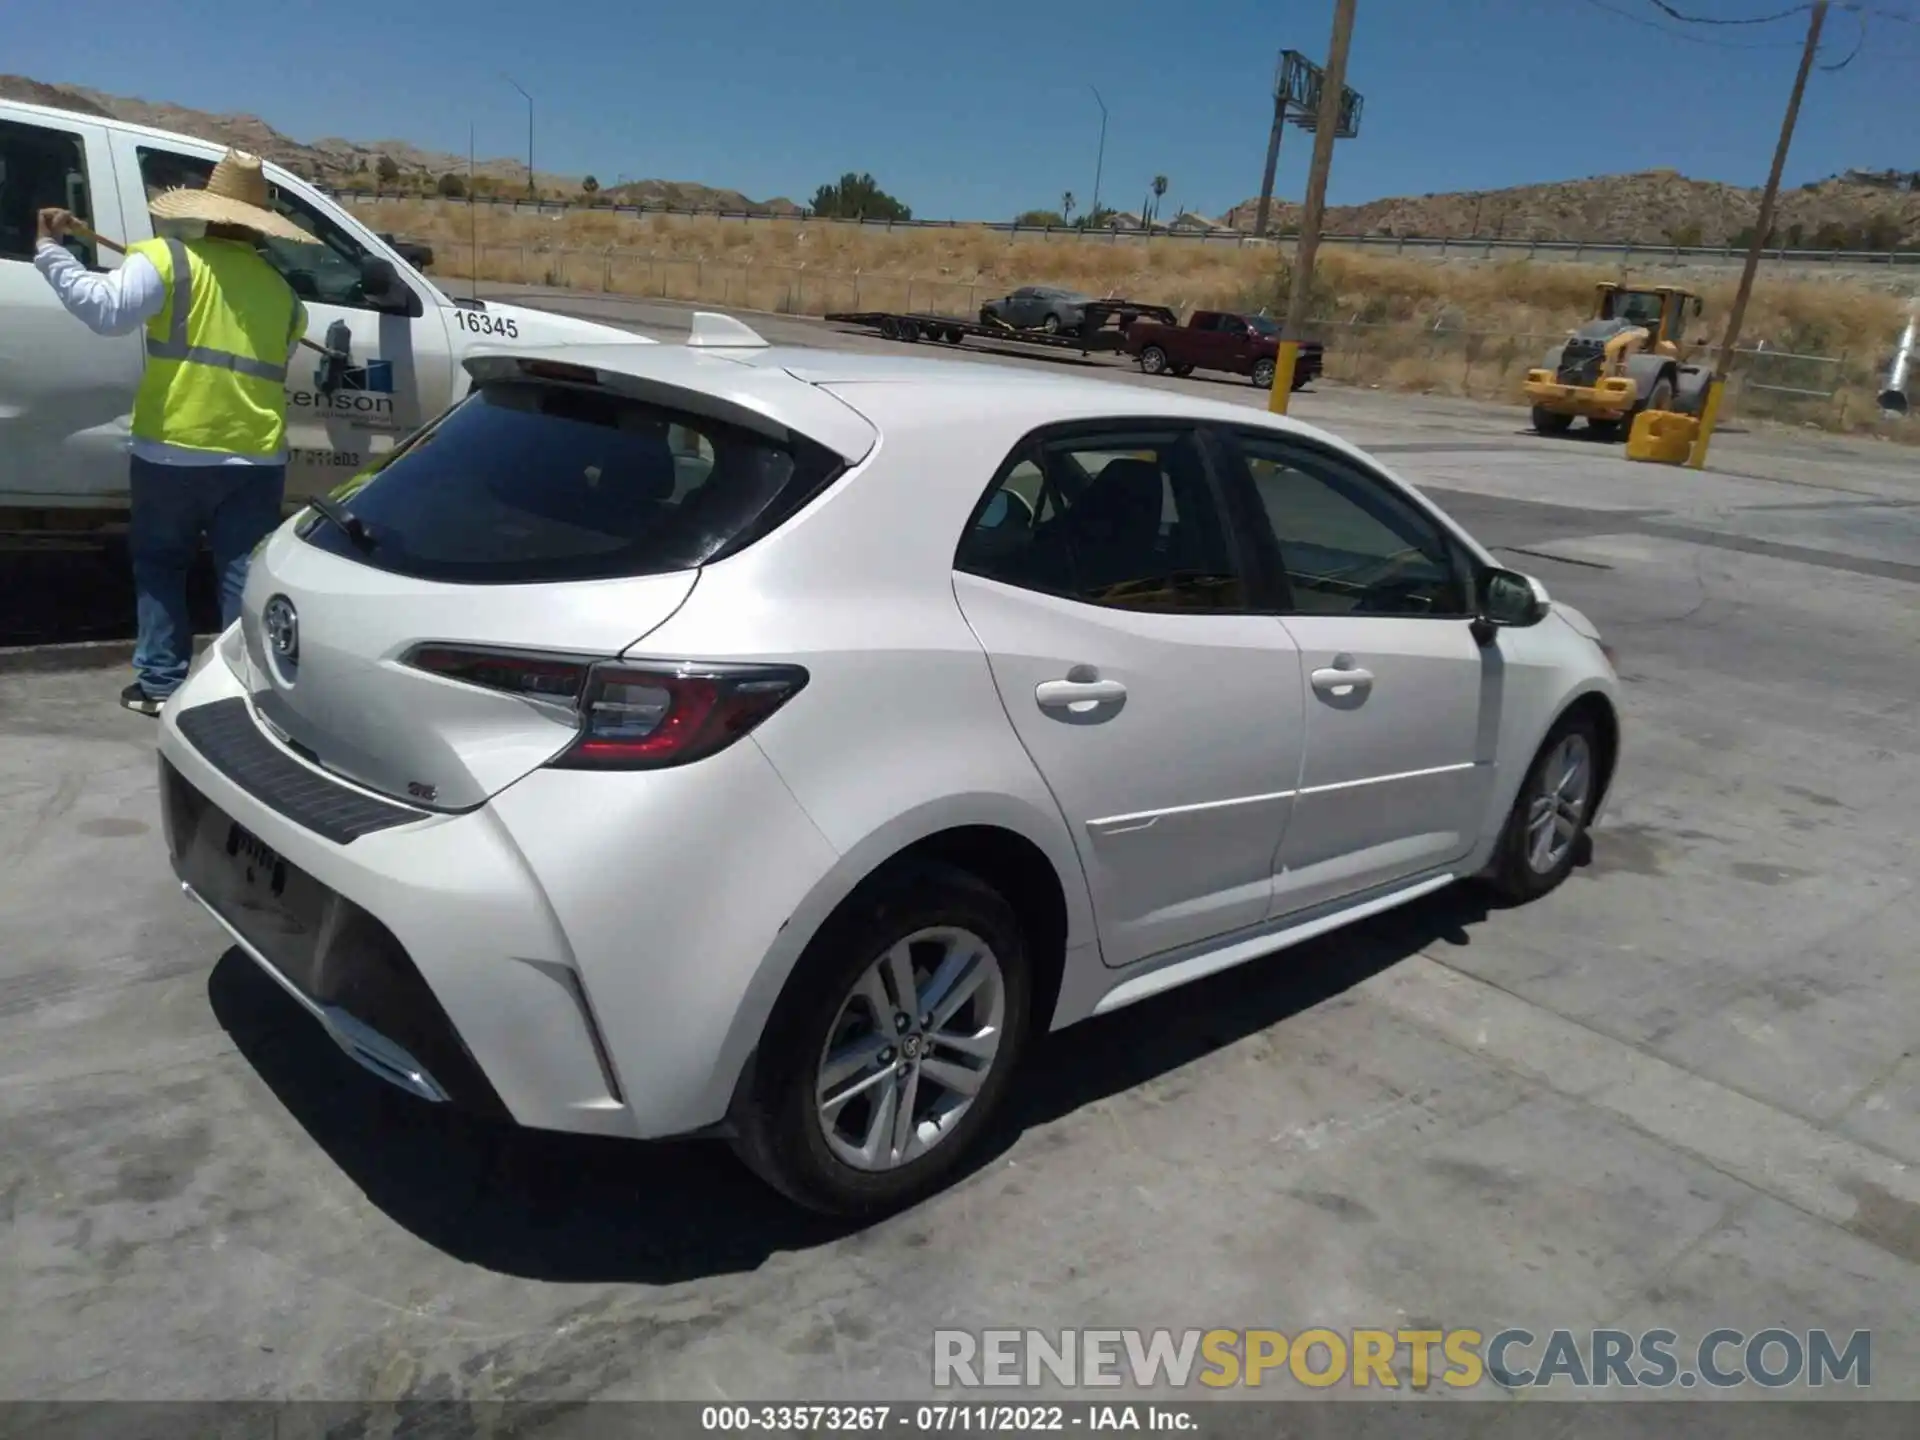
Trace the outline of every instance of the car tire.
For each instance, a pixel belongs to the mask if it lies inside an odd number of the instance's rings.
[[[1270,358],[1264,358],[1255,362],[1251,375],[1251,382],[1257,388],[1268,390],[1272,388],[1276,371],[1276,361]]]
[[[1063,327],[1061,317],[1056,313],[1049,312],[1045,317],[1040,328],[1048,335],[1058,335]]]
[[[1141,370],[1147,375],[1159,375],[1166,372],[1169,367],[1168,357],[1164,349],[1156,345],[1147,345],[1140,351],[1139,360]]]
[[[733,1106],[734,1148],[750,1169],[797,1204],[817,1212],[866,1220],[902,1208],[933,1192],[953,1176],[1004,1098],[1025,1047],[1032,996],[1031,969],[1018,916],[1004,897],[966,870],[918,862],[870,881],[845,902],[807,946],[768,1023]],[[967,1039],[974,1046],[990,1029],[997,1038],[976,1089],[942,1130],[938,1104],[959,1102],[960,1094],[932,1079],[937,1059],[951,1073],[964,1054],[941,1043],[942,1026],[912,1025],[893,1046],[867,998],[875,973],[895,974],[889,957],[912,936],[965,936],[944,950],[942,940],[921,938],[910,949],[913,967],[928,966],[921,983],[938,976],[940,965],[977,941],[992,973],[981,978],[950,1024],[982,1027]],[[887,1041],[879,1060],[847,1073],[836,1093],[854,1095],[830,1115],[821,1101],[831,1054],[848,1054]],[[901,1158],[890,1143],[900,1131],[880,1117],[881,1106],[903,1100],[927,1110],[909,1132],[909,1147],[925,1146],[924,1152]],[[849,1163],[850,1135],[873,1139],[876,1125],[888,1132],[877,1164]],[[925,1054],[909,1060],[907,1035],[925,1043]],[[897,985],[882,977],[882,998],[897,1004]]]
[[[1563,883],[1587,846],[1587,829],[1601,790],[1599,727],[1586,715],[1563,716],[1546,737],[1525,776],[1484,878],[1494,891],[1511,902],[1522,903],[1542,897]],[[1566,776],[1575,759],[1584,767],[1577,795]],[[1543,831],[1549,836],[1550,846],[1540,844]]]
[[[1536,405],[1531,408],[1531,417],[1532,425],[1536,433],[1545,436],[1564,435],[1571,427],[1573,420],[1571,415],[1552,411]]]

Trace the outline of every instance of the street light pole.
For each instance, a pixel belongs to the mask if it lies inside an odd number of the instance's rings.
[[[1815,57],[1828,6],[1828,0],[1814,0],[1806,40],[1759,209],[1752,238],[1712,378],[1702,407],[1698,432],[1688,463],[1690,468],[1703,469],[1723,393],[1763,249],[1768,241],[1778,191],[1806,84]]]
[[[1100,207],[1099,197],[1104,155],[1104,141],[1107,127],[1108,111],[1097,89],[1089,86],[1100,109],[1102,115],[1096,163],[1096,172],[1093,191],[1092,208],[1089,215],[1091,221],[1097,224]]]
[[[1327,62],[1323,71],[1309,178],[1294,259],[1290,299],[1278,349],[1269,401],[1270,412],[1286,414],[1299,354],[1298,337],[1308,306],[1313,266],[1324,212],[1326,186],[1337,135],[1356,0],[1337,0]]]
[[[533,98],[519,83],[503,73],[502,78],[524,97],[527,103],[528,113],[528,189],[530,198],[537,199],[537,191],[534,164],[534,109]]]

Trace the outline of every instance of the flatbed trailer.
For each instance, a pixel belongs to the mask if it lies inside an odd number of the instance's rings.
[[[829,322],[854,325],[879,333],[882,337],[909,343],[925,340],[958,345],[970,337],[1090,354],[1119,352],[1123,347],[1127,328],[1141,318],[1176,325],[1178,316],[1169,307],[1117,299],[1105,299],[1088,304],[1084,310],[1085,319],[1079,329],[1051,332],[1021,329],[998,320],[974,319],[928,312],[863,311],[830,313],[822,317]]]

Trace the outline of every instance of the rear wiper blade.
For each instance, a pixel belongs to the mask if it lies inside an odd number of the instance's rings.
[[[307,500],[308,507],[337,528],[362,552],[371,552],[375,544],[374,538],[365,523],[345,508],[326,498],[315,495]]]

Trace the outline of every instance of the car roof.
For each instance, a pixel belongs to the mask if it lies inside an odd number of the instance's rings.
[[[660,386],[679,392],[709,396],[721,405],[720,417],[797,431],[857,463],[872,449],[882,430],[942,423],[971,395],[990,397],[994,413],[1032,427],[1051,422],[1106,418],[1206,420],[1299,435],[1365,459],[1350,443],[1310,425],[1253,406],[1069,371],[1054,372],[937,355],[897,354],[782,346],[623,345],[587,342],[541,346],[490,346],[473,352],[467,365],[479,375],[489,357],[510,361],[530,359],[585,366],[635,382],[638,393]]]
[[[42,105],[33,102],[7,99],[0,102],[10,109],[19,109],[55,120],[80,123],[166,142],[170,144],[218,154],[225,152],[226,146],[201,137],[124,120],[110,115]],[[285,170],[268,157],[262,157],[265,166]]]

